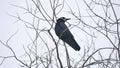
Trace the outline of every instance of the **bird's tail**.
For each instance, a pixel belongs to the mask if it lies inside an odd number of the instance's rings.
[[[74,38],[70,39],[68,38],[67,40],[63,40],[68,44],[74,49],[78,51],[80,50],[80,47],[77,43]]]

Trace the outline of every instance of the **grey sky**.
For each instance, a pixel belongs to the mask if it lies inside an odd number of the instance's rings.
[[[28,44],[31,41],[26,32],[27,28],[26,30],[24,23],[23,25],[23,22],[19,22],[15,23],[16,19],[8,15],[8,14],[13,15],[17,15],[17,13],[20,14],[18,13],[23,13],[24,11],[20,9],[10,5],[13,4],[21,6],[25,6],[26,8],[26,0],[1,0],[0,3],[0,40],[2,40],[4,42],[14,33],[17,31],[17,34],[13,37],[16,39],[12,39],[10,42],[10,44],[14,45],[12,47],[16,52],[18,56],[19,56],[23,55],[24,51],[22,50],[23,48],[24,47],[20,45]],[[87,43],[86,43],[87,41],[85,40],[87,37],[84,32],[83,32],[79,30],[76,29],[78,28],[75,28],[71,29],[71,30],[80,46],[82,47],[81,51],[85,51],[83,49]],[[4,64],[0,66],[0,68],[18,68],[20,64],[21,63],[16,63],[15,59],[8,59],[3,63]],[[100,35],[100,37],[97,38],[96,41],[97,46],[94,47],[100,48],[98,47],[102,47],[106,45],[106,47],[112,45],[107,45],[111,43],[102,40],[105,40],[107,40],[105,38],[103,39],[103,35],[102,37],[101,34],[97,34]],[[65,10],[61,11],[63,12],[58,15],[58,17],[64,16],[69,17],[70,17],[73,19],[68,22],[73,23],[75,19],[69,14],[68,13],[67,8],[69,11],[69,9],[66,4]],[[0,44],[0,56],[2,55],[7,56],[5,55],[9,55],[11,54],[10,50],[6,48]],[[85,5],[82,0],[76,0],[80,2],[81,2],[80,7],[79,5],[82,15],[83,13],[83,16],[88,12],[84,10],[86,10],[85,7],[84,9]],[[69,4],[71,4],[71,8],[77,12],[76,8],[75,7],[76,5],[72,3],[76,3],[75,2],[74,0],[69,0]],[[78,52],[76,52],[69,47],[71,49],[69,50],[71,54],[70,55],[74,56],[78,56]],[[34,33],[33,32],[31,30],[28,30],[28,32]],[[33,35],[31,33],[31,36],[33,36],[34,38],[34,34]],[[46,40],[46,41],[50,43],[49,40]],[[64,47],[60,47],[61,50]],[[120,0],[118,0],[116,1],[120,2]],[[48,6],[45,3],[46,7]],[[30,17],[26,16],[24,17],[28,17],[28,18]],[[30,19],[25,18],[28,20]],[[46,37],[45,37],[46,39],[48,38]],[[104,53],[107,54],[107,53],[108,52]],[[1,63],[1,58],[0,61]],[[118,10],[119,10],[120,10],[119,8]],[[118,12],[120,12],[118,11],[116,11]],[[119,14],[118,16],[120,16]],[[88,21],[87,19],[86,21]],[[91,23],[90,21],[89,23]],[[44,25],[46,25],[45,23]],[[63,52],[62,50],[61,52]],[[96,9],[97,11],[97,8]],[[84,39],[81,39],[82,38]],[[103,44],[105,45],[102,45]],[[72,55],[73,54],[75,55]],[[14,62],[11,62],[12,61]]]

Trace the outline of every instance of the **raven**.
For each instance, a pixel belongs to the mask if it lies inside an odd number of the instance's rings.
[[[57,19],[57,22],[55,26],[55,32],[58,37],[62,40],[68,44],[74,49],[78,51],[80,50],[80,48],[76,41],[75,40],[72,34],[69,30],[67,26],[65,25],[65,21],[69,20],[71,18],[60,17],[62,18]]]

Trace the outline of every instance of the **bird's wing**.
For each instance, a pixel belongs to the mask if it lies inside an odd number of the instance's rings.
[[[72,34],[69,30],[66,25],[64,25],[62,26],[64,30],[63,31],[61,37],[62,40],[68,44],[74,49],[76,50],[80,50],[80,48],[76,41],[75,40]]]
[[[66,39],[70,37],[71,38],[73,38],[73,36],[66,25],[63,23],[60,25],[61,29],[61,35],[59,37]]]
[[[80,48],[76,41],[75,40],[72,34],[64,23],[57,23],[55,27],[55,31],[58,37],[68,44],[73,48],[76,50],[80,50]]]

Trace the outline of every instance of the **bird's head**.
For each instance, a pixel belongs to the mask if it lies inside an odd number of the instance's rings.
[[[63,23],[68,20],[70,20],[70,18],[69,18],[62,17],[58,18],[57,22],[63,22]]]

